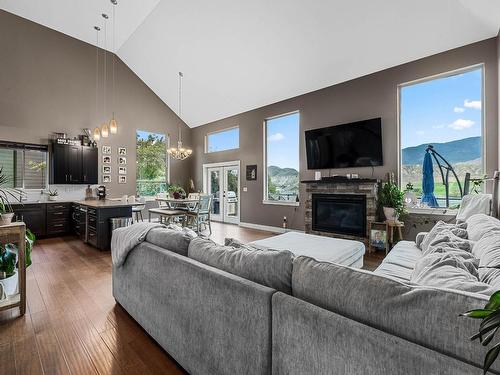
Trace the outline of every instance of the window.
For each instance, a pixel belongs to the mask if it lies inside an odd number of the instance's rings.
[[[45,189],[47,186],[47,169],[48,147],[43,145],[39,145],[19,144],[7,142],[0,142],[0,167],[3,168],[3,173],[8,177],[7,186],[12,188],[27,189]]]
[[[168,164],[167,153],[168,141],[165,134],[161,134],[138,130],[136,133],[137,153],[137,194],[140,196],[152,196],[167,191],[168,177]]]
[[[287,204],[297,204],[299,191],[299,138],[300,126],[299,119],[300,117],[298,112],[293,113],[267,119],[264,124],[264,157],[265,161],[264,178],[264,203]]]
[[[209,153],[235,149],[239,149],[239,127],[236,127],[212,133],[207,134],[206,139],[206,152]]]
[[[470,173],[472,178],[482,177],[484,172],[484,162],[482,134],[483,125],[483,66],[466,69],[413,83],[400,85],[400,126],[401,148],[401,185],[403,189],[411,182],[418,198],[422,193],[422,165],[427,146],[430,145],[450,163],[456,172],[463,188],[466,173]],[[434,180],[435,185],[434,194],[440,207],[446,207],[445,189],[439,168],[433,158]],[[450,172],[449,182],[450,198],[449,206],[455,206],[461,199],[459,184]]]

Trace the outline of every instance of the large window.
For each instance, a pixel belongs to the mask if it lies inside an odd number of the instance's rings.
[[[291,204],[297,204],[299,191],[299,145],[300,119],[298,111],[293,113],[271,118],[266,120],[264,126],[265,163],[264,178],[264,203]]]
[[[45,189],[47,186],[47,159],[48,155],[47,146],[17,144],[6,142],[0,142],[0,166],[7,177],[7,187],[25,189]]]
[[[239,149],[239,127],[235,127],[207,134],[206,139],[206,152],[209,153],[235,149]]]
[[[168,141],[165,134],[161,134],[138,130],[136,133],[137,151],[137,194],[141,196],[152,196],[167,191],[168,177],[168,162],[167,153]]]
[[[400,86],[400,126],[401,148],[401,184],[404,189],[411,182],[419,198],[422,192],[422,165],[427,146],[430,145],[450,163],[458,175],[461,184],[463,187],[466,173],[470,173],[472,178],[479,178],[483,176],[484,170],[482,131],[483,117],[483,67],[476,67]],[[435,189],[434,194],[440,207],[446,206],[445,199],[445,187],[442,182],[441,172],[433,159]],[[456,205],[461,200],[459,185],[450,173],[450,206]]]

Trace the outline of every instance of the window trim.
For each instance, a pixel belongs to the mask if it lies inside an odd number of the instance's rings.
[[[204,148],[205,154],[211,154],[229,151],[238,150],[240,147],[240,138],[239,125],[235,125],[230,127],[206,133],[204,139]],[[224,149],[226,150],[213,151],[209,151],[208,146],[208,138],[210,135],[224,132],[232,130],[233,129],[238,129],[238,147],[234,148]]]
[[[170,185],[170,173],[171,169],[170,167],[171,165],[170,160],[171,160],[170,156],[167,151],[168,148],[170,148],[171,141],[171,137],[170,133],[162,133],[153,131],[138,129],[137,127],[135,130],[136,135],[134,136],[137,137],[137,132],[140,131],[144,132],[164,135],[166,138],[166,146],[165,150],[166,158],[166,166],[167,170],[166,177],[166,181],[165,181],[167,185]],[[138,176],[137,171],[137,167],[136,165],[135,171],[136,172],[135,185],[136,195],[138,195],[137,188],[137,184]],[[135,138],[135,150],[134,148],[136,155],[136,163],[137,165],[137,138]],[[145,198],[146,198],[146,202],[148,197],[154,197],[154,195],[149,195],[145,196],[141,196]]]
[[[396,89],[397,91],[397,109],[397,141],[398,147],[397,151],[398,169],[398,185],[402,190],[402,155],[401,132],[401,89],[405,87],[434,80],[436,79],[445,78],[469,72],[480,69],[481,71],[481,136],[482,168],[484,173],[486,170],[486,159],[487,151],[485,139],[485,116],[486,112],[485,93],[485,62],[479,63],[460,68],[432,75],[409,81],[398,84]],[[437,208],[429,208],[429,210],[434,210]],[[449,209],[448,207],[444,207],[442,209]]]
[[[299,136],[298,134],[299,142],[299,158],[300,156],[300,132],[301,128],[300,123],[300,110],[295,110],[289,112],[265,118],[263,122],[263,187],[263,198],[262,203],[266,205],[293,206],[297,207],[300,206],[300,202],[282,201],[275,201],[267,199],[268,195],[268,186],[267,163],[267,122],[274,119],[291,115],[295,114],[299,114]],[[299,196],[300,194],[300,181],[299,183]],[[299,166],[299,178],[300,176],[300,164]]]
[[[22,187],[15,188],[27,192],[39,192],[43,190],[49,189],[50,185],[49,177],[50,173],[50,169],[49,146],[44,144],[27,143],[6,141],[0,139],[0,149],[8,149],[23,152],[23,160]],[[45,172],[44,186],[39,188],[25,188],[25,151],[36,151],[45,152],[46,171]]]

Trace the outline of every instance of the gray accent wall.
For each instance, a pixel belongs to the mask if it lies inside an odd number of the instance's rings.
[[[63,132],[76,137],[83,128],[92,128],[111,118],[112,112],[111,56],[108,52],[107,114],[103,113],[103,87],[101,82],[98,96],[99,104],[97,116],[95,87],[96,47],[22,18],[0,10],[0,139],[4,140],[47,144],[51,132]],[[116,92],[115,97],[115,111],[119,126],[119,133],[99,142],[99,184],[102,180],[101,145],[109,145],[113,147],[112,170],[112,183],[106,185],[110,195],[135,194],[136,160],[136,129],[171,134],[173,143],[177,142],[178,126],[182,126],[184,145],[191,146],[191,130],[135,74],[117,57],[115,61]],[[185,185],[190,176],[191,164],[190,160],[182,162],[171,161],[171,181]],[[127,184],[118,184],[117,147],[127,147]],[[102,78],[104,51],[100,50],[100,73]],[[174,75],[178,72],[164,72]]]
[[[498,79],[499,61],[497,55],[498,43],[497,37],[431,56],[336,85],[201,126],[193,129],[192,137],[194,148],[193,166],[197,188],[202,188],[202,164],[207,163],[236,160],[241,160],[242,176],[241,187],[247,187],[248,192],[241,192],[241,222],[281,227],[283,216],[287,216],[290,227],[298,229],[304,229],[304,216],[305,186],[301,186],[301,203],[299,207],[268,205],[263,204],[263,123],[266,118],[293,111],[299,110],[301,126],[300,153],[300,179],[314,179],[314,171],[307,170],[303,131],[307,130],[381,116],[383,124],[383,146],[384,166],[374,168],[373,177],[384,178],[385,174],[391,172],[397,173],[399,153],[398,141],[398,85],[404,83],[474,65],[483,63],[485,68],[485,115],[486,165],[488,174],[498,168]],[[207,133],[234,126],[240,126],[240,149],[208,154],[204,153],[204,138]],[[362,177],[372,177],[372,168],[352,168],[348,169],[331,170],[332,174],[358,173]],[[258,181],[246,181],[244,177],[245,165],[258,164]],[[412,48],[410,43],[404,46],[394,46],[394,48]]]

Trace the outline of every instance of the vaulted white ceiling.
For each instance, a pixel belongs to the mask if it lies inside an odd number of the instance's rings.
[[[184,72],[183,120],[191,127],[197,126],[423,57],[495,36],[500,26],[500,2],[496,0],[314,0],[255,0],[249,1],[227,0],[140,0],[118,0],[116,23],[118,56],[170,107],[176,111],[178,102],[178,71]],[[0,0],[1,8],[90,43],[96,43],[92,27],[103,10],[111,11],[109,0]]]

